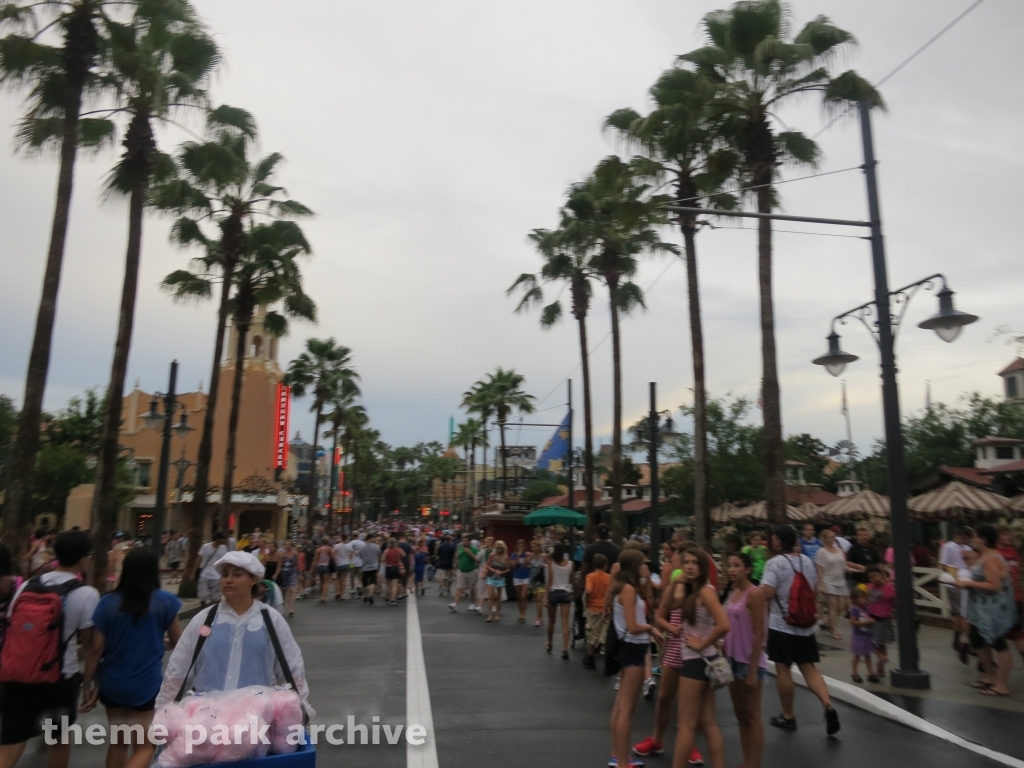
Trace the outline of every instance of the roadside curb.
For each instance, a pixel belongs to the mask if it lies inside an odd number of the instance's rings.
[[[1009,755],[1004,754],[963,738],[899,707],[865,690],[848,683],[822,675],[830,695],[835,699],[943,740],[1013,768],[1024,768],[1024,761]],[[799,670],[793,669],[793,679],[797,684],[807,688],[806,682]],[[769,671],[775,676],[775,662],[769,662]]]

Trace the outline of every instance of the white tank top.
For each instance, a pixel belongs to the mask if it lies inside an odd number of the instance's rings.
[[[621,594],[615,598],[613,605],[613,620],[617,635],[623,642],[638,643],[650,643],[650,634],[646,631],[635,634],[628,633],[624,610],[621,602]],[[646,624],[646,607],[644,602],[637,593],[634,610],[634,619],[636,624]]]
[[[551,587],[551,591],[561,591],[572,592],[571,578],[572,564],[570,559],[565,565],[559,565],[551,562],[551,572],[552,576]]]

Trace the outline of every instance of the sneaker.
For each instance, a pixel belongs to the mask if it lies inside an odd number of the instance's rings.
[[[702,766],[706,763],[701,753],[694,746],[691,750],[690,755],[688,759],[688,764],[696,766]]]
[[[448,604],[448,607],[452,613],[457,612],[457,605],[454,603],[450,603],[452,604]]]
[[[781,729],[795,731],[797,728],[797,722],[795,718],[786,718],[782,713],[776,716],[773,716],[770,720],[771,725]]]
[[[632,751],[636,754],[642,756],[664,754],[664,745],[663,741],[659,741],[650,736],[632,747]]]
[[[628,764],[630,768],[644,768],[644,763],[638,760],[630,759]],[[610,757],[608,763],[608,768],[618,768],[618,761],[616,757]]]
[[[620,679],[616,678],[614,686],[614,691],[618,691],[620,687]]]
[[[838,713],[836,709],[830,705],[825,709],[826,722],[827,726],[826,729],[827,735],[831,736],[837,733],[841,729]]]
[[[662,672],[660,666],[653,666],[652,669],[652,676],[656,677],[661,676]]]
[[[652,678],[648,678],[643,682],[642,693],[643,697],[648,700],[653,699],[656,691],[656,681]]]
[[[880,682],[880,678],[878,676],[871,674],[870,673],[867,677],[868,682],[871,683],[878,683]]]

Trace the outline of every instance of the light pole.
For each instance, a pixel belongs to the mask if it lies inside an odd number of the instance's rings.
[[[175,393],[178,364],[176,360],[171,363],[167,393],[154,393],[149,412],[141,415],[146,427],[155,429],[163,424],[163,430],[156,496],[154,508],[152,546],[159,555],[161,538],[166,515],[168,470],[172,432],[183,437],[194,428],[187,423],[188,416],[185,404],[178,401]],[[180,421],[173,425],[173,417],[180,404],[182,411]],[[164,409],[162,414],[158,409],[159,400],[163,400]]]
[[[185,455],[186,451],[184,443],[181,450],[181,457],[171,463],[177,470],[175,505],[174,518],[172,518],[168,527],[173,528],[180,522],[181,516],[181,502],[182,490],[185,474],[189,468],[197,464],[188,460]]]
[[[890,672],[893,687],[925,689],[931,686],[928,673],[920,670],[916,634],[914,630],[915,617],[912,569],[910,562],[910,527],[906,507],[905,457],[900,420],[890,296],[904,305],[917,289],[942,276],[936,275],[892,293],[888,289],[887,270],[882,233],[869,103],[861,98],[859,106],[869,217],[868,221],[799,216],[741,211],[714,211],[713,215],[720,216],[804,222],[870,229],[870,237],[875,287],[875,300],[837,318],[853,316],[863,321],[875,335],[880,350],[883,392],[883,411],[886,433],[897,600],[897,621],[901,630],[899,634],[900,668]],[[944,340],[953,341],[963,326],[977,320],[976,316],[958,312],[952,307],[952,294],[942,277],[942,288],[939,292],[940,309],[937,315],[921,323],[920,327],[935,330]],[[814,360],[836,376],[847,363],[858,358],[840,350],[838,335],[833,329],[829,336],[829,353]],[[706,209],[668,205],[667,210],[691,213],[709,213]],[[873,329],[867,322],[872,306],[877,314]]]
[[[639,440],[635,445],[640,448],[646,442],[648,447],[648,457],[650,472],[650,485],[651,501],[647,516],[649,533],[651,541],[651,552],[655,553],[660,545],[659,501],[660,489],[658,466],[658,451],[662,437],[669,443],[678,437],[670,410],[658,411],[656,401],[656,382],[649,382],[650,409],[648,417],[647,441]],[[665,418],[664,428],[660,425],[663,417]]]

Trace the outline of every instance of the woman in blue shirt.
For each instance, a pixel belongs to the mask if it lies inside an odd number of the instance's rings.
[[[99,683],[83,702],[83,710],[94,708],[97,700],[104,705],[110,725],[140,725],[147,732],[153,718],[156,697],[162,683],[162,663],[165,650],[165,635],[173,649],[182,632],[178,619],[181,602],[176,596],[160,588],[158,555],[151,548],[132,548],[124,559],[120,579],[114,591],[101,598],[93,616],[94,640],[87,662],[96,672]],[[129,756],[128,739],[119,739],[117,744],[109,743],[105,768],[124,768]]]

